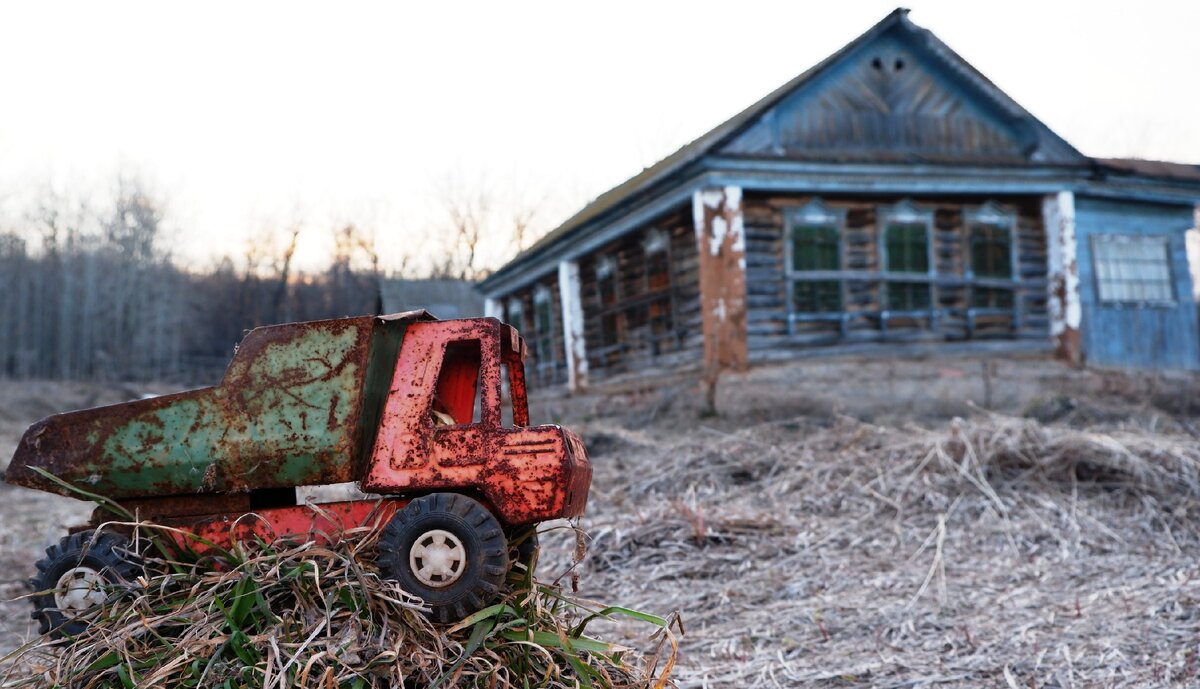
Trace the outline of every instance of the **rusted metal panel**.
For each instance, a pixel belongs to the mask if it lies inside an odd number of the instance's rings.
[[[737,187],[716,188],[696,191],[693,201],[693,216],[699,255],[699,275],[704,343],[704,366],[706,379],[714,382],[721,369],[745,370],[747,363],[747,333],[745,241],[741,189]]]
[[[372,337],[377,328],[398,328],[415,318],[428,318],[420,314],[387,320],[364,317],[279,325],[255,329],[241,343],[221,383],[215,387],[49,417],[26,431],[5,477],[9,483],[69,494],[29,469],[37,466],[75,485],[117,499],[183,494],[240,492],[252,489],[347,482],[356,479],[364,389],[387,390],[367,380]],[[389,381],[391,366],[373,373]]]
[[[121,508],[139,519],[158,522],[166,519],[227,513],[240,514],[248,512],[253,508],[249,492],[232,494],[174,496],[157,498],[123,499],[120,504]],[[94,510],[91,520],[92,526],[98,526],[103,522],[124,519],[124,515],[113,511],[101,505]]]
[[[479,493],[505,524],[516,525],[582,514],[592,470],[580,443],[570,432],[555,425],[525,427],[527,416],[523,375],[509,379],[513,394],[514,428],[500,426],[500,363],[505,360],[510,371],[521,371],[517,356],[504,357],[504,349],[521,351],[524,347],[511,329],[490,318],[414,324],[407,330],[369,468],[363,483],[364,490],[381,493],[420,493],[441,490],[456,490]],[[475,379],[443,374],[458,367],[453,361],[461,354],[450,345],[464,341],[479,343],[478,383],[480,418],[476,423],[468,415],[470,406],[458,403],[460,390],[476,394]],[[443,426],[436,425],[439,402],[455,423]]]
[[[1073,192],[1063,191],[1043,198],[1043,214],[1045,230],[1047,235],[1048,281],[1048,299],[1047,308],[1050,319],[1051,335],[1055,344],[1057,356],[1075,367],[1083,364],[1083,357],[1080,331],[1082,316],[1076,230],[1075,201]]]
[[[409,501],[403,498],[391,498],[381,500],[360,500],[321,504],[260,509],[248,514],[237,512],[210,515],[201,519],[185,518],[161,520],[164,525],[177,528],[181,532],[172,534],[179,545],[201,553],[211,548],[204,541],[226,549],[237,541],[246,542],[258,538],[270,542],[282,537],[299,537],[321,543],[336,542],[349,531],[361,528],[377,528],[385,523]],[[188,533],[202,539],[190,538]]]

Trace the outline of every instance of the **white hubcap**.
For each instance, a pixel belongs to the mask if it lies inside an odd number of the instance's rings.
[[[448,587],[462,577],[466,565],[466,554],[464,546],[457,536],[445,530],[431,530],[420,536],[411,547],[409,556],[411,570],[422,584],[436,588]]]
[[[58,580],[54,595],[57,608],[66,615],[73,616],[99,605],[107,599],[104,590],[105,582],[99,571],[87,566],[79,566],[64,573]]]

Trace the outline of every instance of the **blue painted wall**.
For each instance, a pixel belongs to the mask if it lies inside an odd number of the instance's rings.
[[[1019,166],[1036,160],[1045,163],[1080,163],[1080,155],[1030,116],[1021,119],[1000,105],[966,75],[968,69],[958,60],[931,49],[929,38],[899,25],[844,54],[759,116],[757,120],[720,149],[721,155],[775,157],[835,161],[949,162],[996,163]]]
[[[1082,332],[1084,351],[1088,363],[1101,366],[1120,366],[1155,369],[1200,369],[1200,332],[1185,247],[1185,231],[1194,225],[1193,208],[1187,207],[1147,204],[1078,197],[1076,204],[1080,293],[1083,313]],[[1138,307],[1101,304],[1098,299],[1092,251],[1091,236],[1104,233],[1130,235],[1166,235],[1170,237],[1169,248],[1177,302],[1172,306],[1152,306]]]

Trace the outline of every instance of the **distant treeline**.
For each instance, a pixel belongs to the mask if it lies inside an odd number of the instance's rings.
[[[48,199],[31,212],[27,225],[0,233],[0,378],[19,379],[42,378],[82,380],[163,380],[186,384],[215,383],[245,330],[264,324],[379,312],[378,263],[371,245],[351,224],[333,230],[335,247],[328,268],[317,274],[296,274],[292,264],[298,229],[283,234],[283,242],[248,243],[245,256],[230,257],[206,273],[184,268],[172,255],[159,206],[135,185],[122,185],[103,212]]]

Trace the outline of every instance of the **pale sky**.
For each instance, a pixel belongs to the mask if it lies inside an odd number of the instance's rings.
[[[547,230],[590,199],[711,128],[842,46],[894,9],[896,1],[784,2],[606,2],[326,3],[23,2],[0,5],[0,63],[5,66],[0,116],[0,197],[8,226],[30,196],[48,184],[74,195],[103,192],[119,172],[138,174],[166,199],[180,254],[202,266],[224,252],[240,253],[247,231],[300,218],[320,227],[347,218],[375,227],[386,264],[428,240],[423,233],[437,216],[436,191],[451,177],[470,185],[484,178],[504,194],[516,188],[530,199],[546,199],[540,225]],[[1036,116],[1086,154],[1200,162],[1200,2],[1101,2],[913,0],[911,19],[939,36]],[[307,265],[319,265],[327,246],[316,234],[303,240],[300,254]]]

